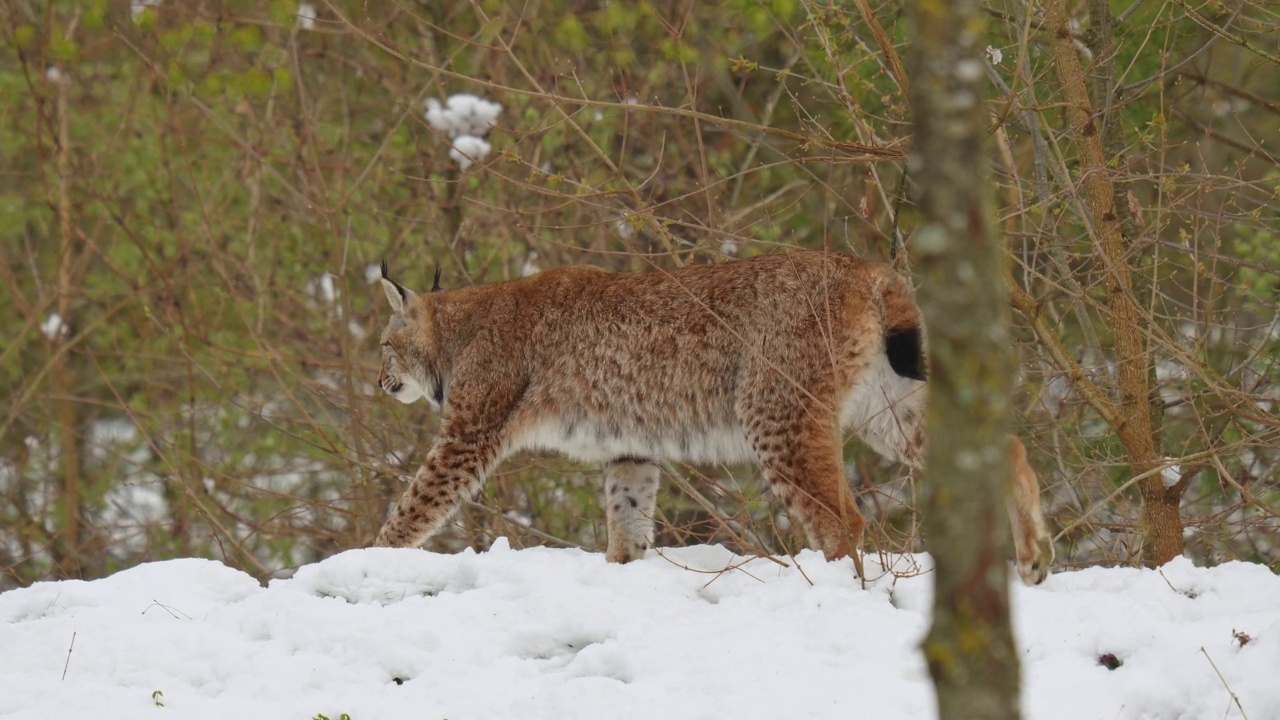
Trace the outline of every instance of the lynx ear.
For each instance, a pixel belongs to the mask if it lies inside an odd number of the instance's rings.
[[[441,269],[438,264],[435,269],[431,291],[432,292],[436,292],[441,290],[440,283],[441,273]]]
[[[394,313],[399,313],[403,310],[405,303],[413,297],[413,293],[397,283],[389,279],[387,264],[384,259],[381,264],[381,270],[382,276],[380,280],[381,284]]]

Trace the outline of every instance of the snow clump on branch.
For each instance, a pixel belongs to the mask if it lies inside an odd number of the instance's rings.
[[[454,139],[449,154],[451,158],[457,161],[462,171],[466,171],[474,161],[479,162],[484,160],[491,151],[491,144],[479,137],[468,135],[462,135]]]
[[[502,109],[501,105],[470,94],[456,94],[449,97],[444,105],[434,98],[427,98],[426,103],[426,119],[433,128],[444,133],[451,139],[468,135],[483,138],[493,126]]]
[[[58,312],[54,312],[49,314],[45,320],[41,325],[41,331],[48,339],[55,342],[65,338],[69,333],[69,327]]]
[[[434,98],[428,98],[425,102],[427,122],[436,130],[446,135],[453,141],[449,156],[459,164],[461,170],[465,171],[475,162],[481,162],[490,154],[492,147],[484,138],[493,127],[502,109],[500,104],[469,94],[456,94],[449,97],[444,104]]]

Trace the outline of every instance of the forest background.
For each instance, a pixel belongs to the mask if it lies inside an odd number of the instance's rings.
[[[439,419],[424,405],[401,406],[375,389],[379,334],[388,310],[374,279],[384,257],[401,283],[424,290],[439,265],[445,288],[503,280],[574,262],[636,272],[804,247],[856,253],[908,267],[915,212],[909,200],[906,30],[901,3],[748,0],[620,3],[578,0],[358,3],[3,2],[0,10],[0,421],[0,590],[46,578],[97,577],[147,560],[209,556],[263,578],[368,542],[430,443]],[[992,170],[1008,273],[1019,355],[1016,425],[1041,476],[1060,565],[1159,563],[1181,552],[1204,564],[1242,558],[1280,569],[1280,318],[1280,94],[1280,25],[1274,6],[1253,2],[992,2],[985,6]],[[526,454],[502,466],[479,499],[428,546],[449,551],[507,536],[513,545],[604,546],[598,469]],[[670,466],[659,506],[659,545],[718,542],[744,553],[787,554],[801,541],[754,469]],[[846,446],[847,473],[873,523],[870,550],[920,550],[914,478],[852,440]],[[427,120],[427,107],[462,92],[502,104],[484,143],[461,144]],[[1099,200],[1113,200],[1118,234],[1095,219]],[[1083,96],[1093,112],[1072,119]]]

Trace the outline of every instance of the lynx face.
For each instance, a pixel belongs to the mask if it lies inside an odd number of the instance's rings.
[[[420,322],[424,314],[421,297],[385,277],[386,267],[384,262],[381,282],[385,293],[392,306],[393,313],[380,338],[382,361],[378,379],[378,387],[406,405],[424,397],[437,408],[443,403],[442,385],[428,374],[426,364],[421,360],[423,327]]]
[[[507,456],[524,449],[555,450],[578,460],[604,463],[609,562],[639,559],[651,544],[661,460],[711,463],[755,462],[814,547],[831,559],[851,557],[861,575],[858,550],[865,524],[845,478],[842,457],[843,430],[852,431],[883,456],[915,466],[921,463],[926,396],[921,321],[908,284],[889,267],[839,253],[793,252],[719,264],[637,274],[616,274],[585,267],[560,268],[510,282],[435,293],[415,294],[383,276],[382,284],[393,313],[381,339],[383,362],[378,385],[405,404],[423,397],[444,409],[440,433],[375,544],[414,547],[439,530]],[[1019,475],[1012,506],[1018,570],[1028,584],[1044,579],[1052,553],[1039,513],[1038,484],[1018,445],[1011,450]]]
[[[407,340],[403,326],[404,322],[396,316],[392,324],[383,333],[381,344],[383,351],[383,366],[378,374],[378,387],[406,405],[422,397],[433,400],[424,387],[424,383],[417,375],[410,360],[412,348]],[[393,329],[398,324],[402,328]]]
[[[405,352],[397,348],[396,344],[384,339],[381,344],[382,356],[382,365],[378,378],[379,387],[402,403],[409,404],[425,396],[426,393],[421,384],[410,369],[411,365],[404,359]]]

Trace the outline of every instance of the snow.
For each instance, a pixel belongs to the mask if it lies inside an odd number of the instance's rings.
[[[523,263],[520,273],[521,277],[530,277],[538,273],[542,270],[537,263],[538,255],[537,251],[531,250]]]
[[[326,272],[312,280],[308,281],[306,288],[307,293],[312,297],[317,298],[330,305],[335,304],[339,298],[339,294],[336,283],[337,277],[331,273]]]
[[[308,2],[304,2],[299,4],[296,14],[299,29],[304,30],[314,30],[317,17],[317,13],[314,4]]]
[[[502,109],[499,104],[471,94],[461,93],[450,96],[443,105],[437,98],[428,98],[425,102],[425,117],[432,128],[451,139],[450,157],[458,163],[461,170],[465,172],[474,162],[482,162],[490,154],[492,147],[484,138],[493,127]]]
[[[1171,488],[1181,480],[1182,474],[1181,466],[1177,463],[1175,458],[1165,457],[1166,466],[1161,469],[1161,475],[1162,483],[1165,488]]]
[[[621,218],[615,222],[616,229],[620,237],[625,241],[630,241],[635,236],[636,228],[632,223],[631,216]]]
[[[460,170],[465,171],[475,162],[481,162],[488,156],[492,149],[490,143],[478,137],[470,135],[461,135],[454,139],[448,155],[459,164]]]
[[[41,331],[50,341],[57,341],[66,337],[69,333],[69,329],[59,313],[53,312],[48,315],[41,325]]]
[[[100,580],[41,583],[0,594],[0,716],[12,718],[177,718],[276,717],[427,718],[931,718],[934,712],[927,671],[918,650],[930,601],[931,575],[879,576],[877,557],[866,557],[871,582],[861,589],[848,562],[828,563],[811,551],[786,560],[788,567],[706,546],[662,550],[626,566],[606,564],[600,554],[545,548],[514,551],[501,538],[489,552],[443,555],[417,550],[349,550],[262,587],[252,577],[210,560],[186,559],[142,565]],[[1056,574],[1036,588],[1013,585],[1015,620],[1024,667],[1024,703],[1029,719],[1241,717],[1227,686],[1251,719],[1280,717],[1280,579],[1262,566],[1236,562],[1202,569],[1181,558],[1159,570],[1096,568]],[[930,564],[927,556],[898,556],[901,567]],[[1109,652],[1122,664],[1112,671],[1098,663]]]
[[[130,5],[131,18],[135,23],[140,22],[141,15],[149,8],[158,8],[163,0],[133,0]]]
[[[471,94],[461,93],[450,96],[443,105],[435,98],[425,99],[425,115],[428,122],[434,129],[445,134],[452,140],[462,136],[472,136],[476,138],[483,138],[493,126],[502,109],[500,104]]]

